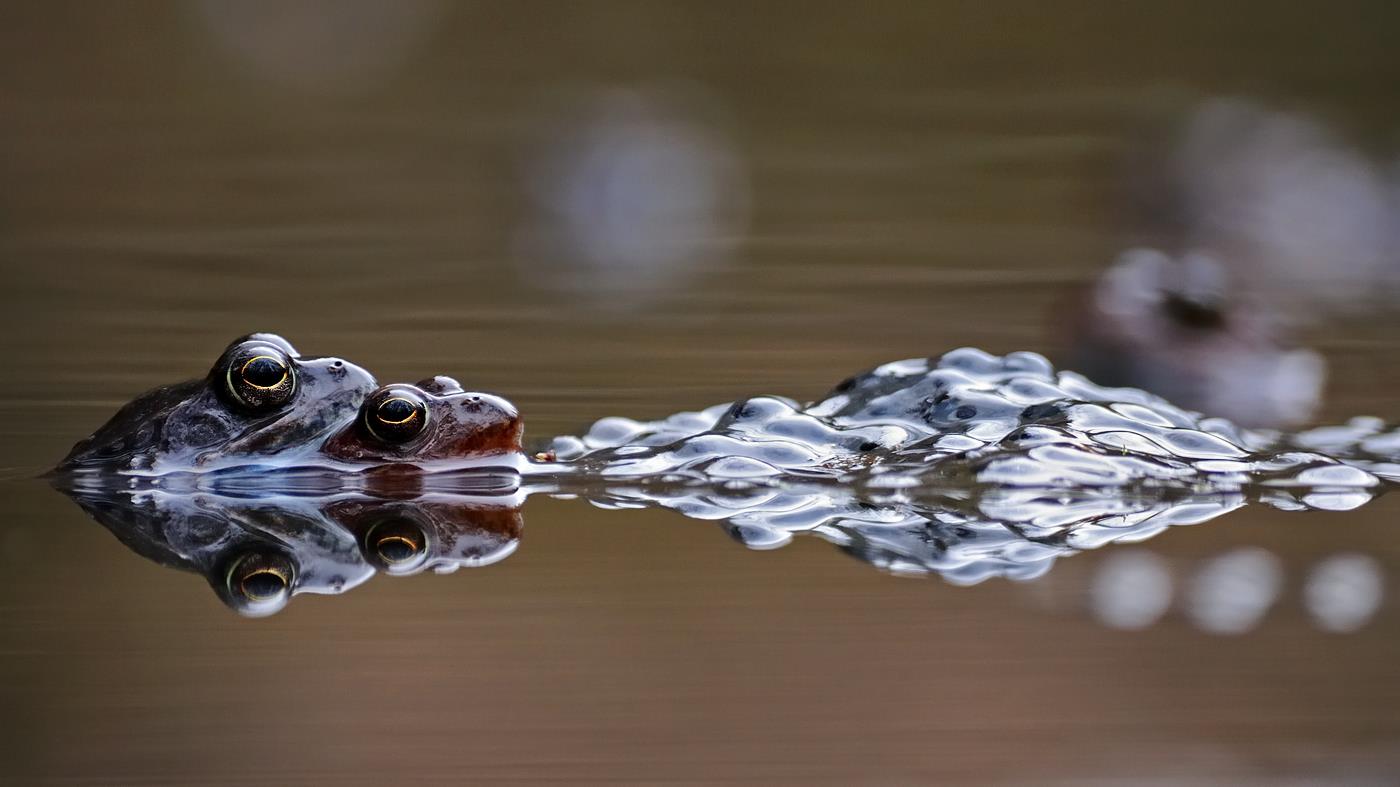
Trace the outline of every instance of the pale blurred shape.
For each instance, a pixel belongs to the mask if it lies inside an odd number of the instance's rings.
[[[434,29],[444,7],[442,0],[217,0],[196,0],[197,16],[220,45],[240,66],[258,77],[288,87],[312,93],[351,95],[372,89],[391,77]]]
[[[1279,559],[1263,548],[1247,547],[1233,550],[1209,560],[1194,576],[1187,591],[1186,602],[1187,615],[1199,629],[1216,634],[1241,634],[1253,628],[1278,599],[1282,586],[1283,574]]]
[[[1100,564],[1090,587],[1090,603],[1092,612],[1099,622],[1112,628],[1126,630],[1140,630],[1152,626],[1165,614],[1171,604],[1173,583],[1170,571],[1164,560],[1153,552],[1140,549],[1131,549],[1111,553]]]
[[[1199,252],[1175,259],[1155,249],[1137,248],[1124,252],[1093,287],[1087,316],[1081,321],[1071,366],[1102,384],[1141,387],[1168,398],[1175,404],[1252,427],[1291,426],[1309,421],[1321,402],[1326,375],[1326,362],[1316,352],[1279,343],[1277,319],[1271,308],[1230,291],[1230,274],[1216,258]]]
[[[747,226],[749,199],[744,165],[710,99],[696,89],[670,86],[663,88],[609,89],[575,93],[548,102],[539,139],[525,162],[524,179],[533,214],[520,237],[520,254],[531,278],[551,286],[594,294],[614,305],[626,305],[627,299],[669,287],[693,274],[700,266],[720,264],[728,257]]]
[[[1304,587],[1304,603],[1315,623],[1320,629],[1337,633],[1349,633],[1364,627],[1379,609],[1384,597],[1384,580],[1380,564],[1369,556],[1357,553],[1340,553],[1322,560],[1310,572]]]
[[[1280,343],[1271,309],[1229,292],[1229,273],[1218,259],[1199,253],[1174,259],[1155,249],[1139,248],[1125,251],[1093,286],[1088,313],[1080,323],[1070,365],[1101,384],[1143,387],[1178,405],[1250,427],[1294,426],[1307,422],[1321,403],[1328,365],[1316,352]]]
[[[1355,308],[1356,302],[1370,300],[1380,286],[1393,296],[1400,258],[1393,247],[1396,217],[1392,212],[1390,186],[1381,169],[1315,119],[1300,114],[1272,111],[1240,99],[1217,99],[1203,104],[1193,116],[1168,166],[1178,190],[1185,232],[1183,248],[1212,251],[1226,260],[1243,286],[1264,291],[1273,299],[1309,311]]]
[[[1073,309],[1072,354],[1067,365],[1104,384],[1145,388],[1185,407],[1255,427],[1296,427],[1310,420],[1320,404],[1326,369],[1321,356],[1296,344],[1306,327],[1337,316],[1395,307],[1400,289],[1400,193],[1389,175],[1315,119],[1300,114],[1272,111],[1241,99],[1214,99],[1200,104],[1166,148],[1146,158],[1132,174],[1136,229],[1151,246],[1128,249],[1112,264]]]

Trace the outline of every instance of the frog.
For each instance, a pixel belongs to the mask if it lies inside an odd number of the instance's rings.
[[[354,534],[365,561],[378,571],[391,576],[404,576],[429,571],[438,574],[452,573],[462,567],[477,568],[497,563],[514,553],[524,527],[520,508],[524,501],[524,494],[471,495],[439,493],[432,495],[389,500],[358,495],[333,500],[321,508],[324,514],[342,528]]]
[[[521,455],[523,424],[518,408],[504,398],[487,393],[468,391],[455,379],[441,374],[412,384],[394,383],[373,391],[365,399],[356,418],[342,426],[327,438],[320,452],[327,460],[354,465],[432,467],[452,469],[475,463],[495,463],[502,459]]]
[[[89,437],[77,443],[52,473],[99,472],[154,474],[175,470],[202,470],[255,461],[282,461],[318,452],[326,436],[350,422],[378,383],[368,371],[340,357],[302,357],[289,341],[273,333],[253,333],[232,341],[204,377],[148,390],[124,406]]]
[[[227,496],[216,493],[171,493],[155,489],[93,488],[66,488],[61,490],[131,550],[157,564],[203,575],[221,603],[243,617],[264,617],[279,613],[295,594],[338,594],[361,584],[377,572],[364,558],[355,536],[322,514],[323,499],[280,495]]]
[[[339,595],[378,575],[403,576],[425,572],[444,574],[463,568],[485,567],[509,557],[517,547],[525,524],[520,509],[524,496],[512,494],[475,495],[444,493],[388,499],[364,492],[344,492],[287,494],[274,490],[242,490],[232,495],[213,490],[171,492],[160,488],[68,488],[63,491],[132,551],[160,565],[203,575],[221,604],[243,617],[264,617],[280,613],[298,594]]]

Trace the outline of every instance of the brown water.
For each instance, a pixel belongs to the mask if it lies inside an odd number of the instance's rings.
[[[8,329],[0,337],[0,491],[8,513],[0,534],[0,699],[10,729],[0,746],[0,782],[117,784],[623,781],[887,783],[1220,782],[1393,783],[1400,772],[1400,618],[1390,596],[1359,632],[1326,634],[1304,610],[1303,584],[1321,559],[1342,552],[1374,556],[1390,590],[1400,569],[1394,495],[1349,513],[1287,514],[1256,506],[1145,543],[1171,566],[1179,600],[1159,624],[1135,633],[1102,626],[1090,611],[1093,584],[1114,548],[1063,561],[1042,581],[958,586],[886,576],[813,540],[773,552],[745,551],[712,527],[661,510],[605,512],[578,501],[532,498],[520,552],[499,565],[446,577],[383,578],[338,598],[300,598],[276,618],[246,621],[225,610],[199,578],[142,561],[34,476],[140,389],[200,374],[233,336],[276,329],[307,352],[345,355],[391,381],[445,372],[518,403],[535,438],[574,431],[606,413],[650,418],[764,391],[813,398],[847,375],[881,362],[973,345],[995,352],[1063,350],[1055,310],[1116,252],[1115,173],[1130,139],[1204,95],[1223,92],[1302,100],[1382,150],[1397,129],[1395,12],[1388,3],[1282,8],[1260,2],[1207,11],[1024,4],[986,13],[913,4],[854,12],[847,4],[783,8],[425,4],[421,21],[366,24],[337,47],[352,65],[256,70],[220,37],[219,14],[177,5],[34,4],[0,10],[0,302]],[[743,175],[720,182],[724,206],[749,206],[718,225],[731,236],[678,259],[664,286],[636,289],[636,276],[596,277],[602,291],[569,289],[520,242],[538,212],[521,179],[547,118],[572,117],[554,104],[559,86],[640,86],[650,94],[704,94],[697,110]],[[1203,632],[1179,594],[1210,559],[1247,545],[1270,550],[1284,567],[1281,596],[1257,625],[1234,637]],[[1316,339],[1334,367],[1326,417],[1366,413],[1397,420],[1394,318],[1331,326]],[[346,55],[397,51],[378,35],[408,42],[388,66]]]

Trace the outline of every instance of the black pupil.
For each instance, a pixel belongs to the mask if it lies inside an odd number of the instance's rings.
[[[263,570],[255,572],[245,577],[241,582],[245,595],[255,600],[270,598],[282,592],[286,586],[285,580],[276,572]]]
[[[271,387],[280,383],[285,375],[285,368],[281,363],[271,357],[259,357],[250,361],[243,369],[243,376],[246,382],[259,387]]]
[[[398,423],[408,420],[414,414],[415,408],[410,402],[401,398],[395,398],[383,403],[378,410],[380,418],[388,423]]]
[[[416,545],[406,538],[401,536],[382,538],[377,545],[377,551],[386,562],[393,563],[400,563],[413,558],[417,551]]]

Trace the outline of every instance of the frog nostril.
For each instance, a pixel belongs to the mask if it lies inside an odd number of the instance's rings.
[[[344,365],[342,361],[337,360],[331,364],[332,368],[340,369]]]

